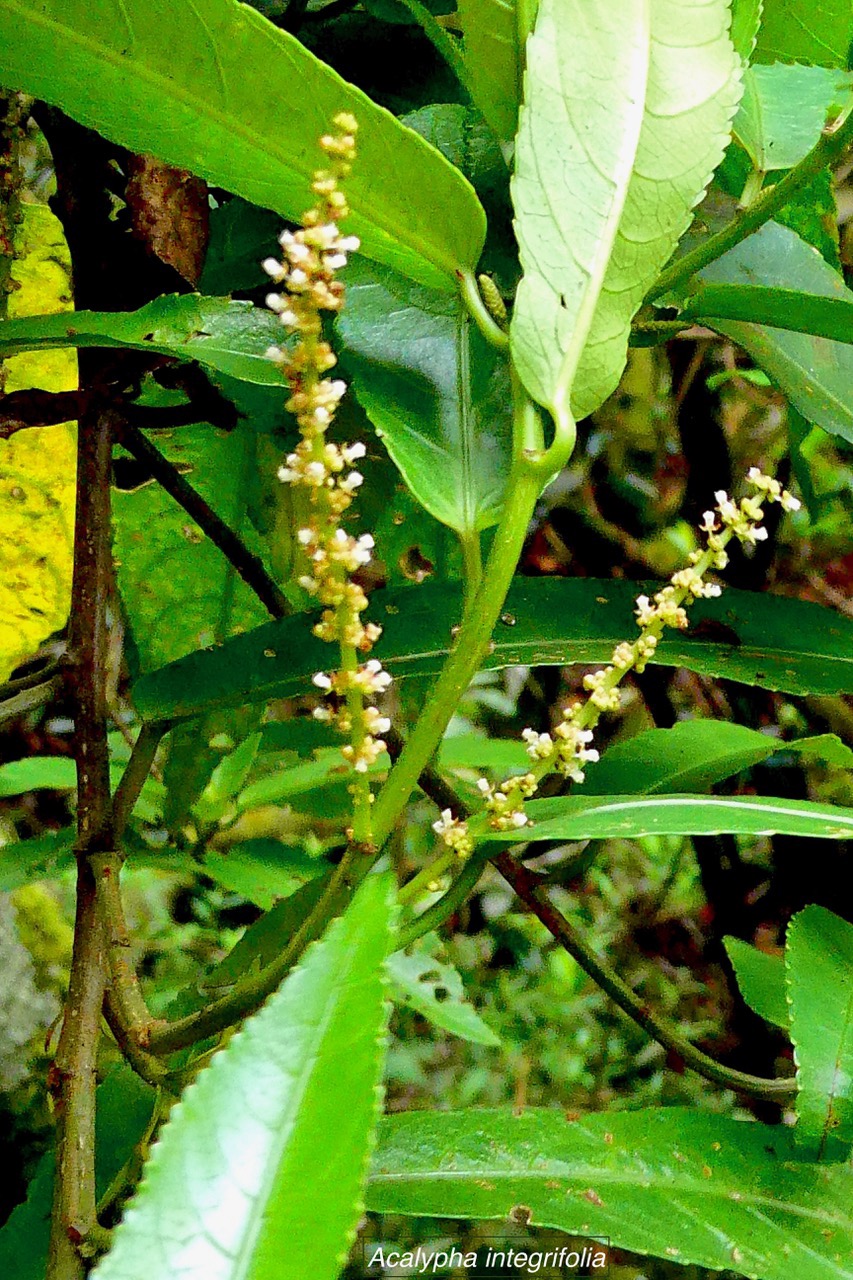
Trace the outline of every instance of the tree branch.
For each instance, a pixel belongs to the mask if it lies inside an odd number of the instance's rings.
[[[47,1280],[83,1280],[86,1268],[78,1247],[96,1225],[95,1172],[95,1097],[97,1054],[106,972],[104,939],[93,858],[113,848],[106,715],[107,628],[106,605],[110,576],[110,482],[113,419],[107,411],[85,413],[78,428],[77,491],[68,681],[75,706],[75,751],[77,767],[77,903],[69,991],[52,1077],[56,1106],[56,1173]]]

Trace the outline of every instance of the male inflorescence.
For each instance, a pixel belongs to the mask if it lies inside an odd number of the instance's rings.
[[[336,358],[323,333],[323,314],[340,312],[346,291],[336,275],[360,244],[355,236],[342,236],[339,225],[349,212],[341,184],[350,171],[355,154],[356,120],[343,112],[334,118],[335,131],[319,140],[327,162],[313,177],[314,206],[304,214],[301,229],[280,234],[281,260],[269,257],[262,266],[281,291],[268,294],[267,305],[275,312],[292,340],[266,353],[282,369],[291,393],[285,407],[296,416],[301,438],[279,471],[279,478],[306,493],[308,517],[296,535],[307,565],[298,583],[324,607],[313,633],[325,641],[340,644],[341,669],[314,674],[313,683],[324,693],[334,695],[333,705],[322,705],[313,712],[317,719],[332,722],[350,739],[341,750],[356,772],[364,775],[386,747],[381,735],[390,729],[390,722],[371,701],[375,695],[384,693],[392,680],[375,657],[364,660],[381,634],[380,627],[361,618],[369,602],[355,576],[371,559],[374,542],[371,534],[351,535],[341,522],[364,478],[354,466],[367,453],[364,443],[336,444],[326,437],[347,384],[325,376],[336,364]]]
[[[620,682],[631,669],[641,673],[654,655],[665,628],[683,629],[688,625],[687,610],[693,599],[719,597],[722,587],[704,578],[710,569],[723,570],[728,564],[727,544],[734,538],[749,546],[767,538],[767,529],[761,524],[764,503],[778,503],[787,511],[797,510],[800,502],[775,480],[752,467],[747,478],[754,492],[736,502],[723,490],[715,493],[716,507],[704,513],[701,527],[706,544],[690,553],[688,568],[680,569],[654,597],[638,596],[635,613],[639,634],[635,640],[618,643],[608,665],[583,677],[587,698],[567,706],[552,733],[541,733],[527,727],[522,734],[531,763],[529,771],[494,786],[484,779],[478,782],[491,828],[508,832],[529,825],[523,802],[535,794],[543,777],[554,771],[575,782],[584,782],[586,764],[599,760],[599,752],[591,745],[595,728],[602,714],[620,708]],[[474,840],[466,822],[456,819],[448,808],[433,826],[446,845],[462,858],[472,852]]]

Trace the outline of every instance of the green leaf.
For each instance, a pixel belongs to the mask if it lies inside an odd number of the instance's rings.
[[[155,1100],[155,1092],[127,1067],[123,1066],[112,1071],[97,1089],[96,1160],[96,1192],[101,1197],[132,1155],[149,1122]],[[5,1280],[44,1280],[47,1263],[54,1176],[55,1154],[51,1149],[40,1160],[24,1202],[15,1208],[0,1232],[0,1272]]]
[[[200,293],[210,295],[225,295],[237,290],[247,290],[267,285],[269,280],[261,265],[262,261],[277,250],[277,238],[281,230],[281,217],[268,209],[261,208],[238,197],[234,197],[210,212],[210,236],[199,286]],[[280,327],[277,341],[281,341]]]
[[[763,0],[763,12],[755,54],[756,62],[769,63],[777,61],[811,63],[831,67],[845,68],[848,64],[848,53],[853,33],[853,10],[849,0]]]
[[[114,494],[115,548],[118,582],[129,623],[139,666],[145,671],[201,646],[214,644],[237,630],[246,630],[269,616],[220,551],[205,536],[183,509],[155,483]],[[255,436],[243,423],[228,433],[203,425],[185,428],[163,440],[156,434],[151,440],[219,515],[256,553],[261,547],[247,520],[247,488],[254,469]]]
[[[700,286],[696,293],[691,294],[681,315],[682,319],[717,327],[717,320],[733,320],[816,336],[847,344],[853,343],[853,297],[824,297],[791,289],[739,284],[708,284]]]
[[[794,167],[816,144],[833,107],[839,107],[850,95],[851,75],[816,66],[778,64],[768,66],[752,66],[745,71],[743,96],[733,127],[734,135],[746,150],[755,168],[762,173]]]
[[[66,347],[134,348],[195,361],[211,369],[251,383],[284,387],[280,369],[264,355],[270,345],[281,342],[282,331],[277,319],[270,311],[247,302],[193,295],[163,295],[134,312],[73,312],[0,321],[0,352],[6,355]]]
[[[798,1120],[795,1135],[809,1159],[844,1160],[853,1141],[853,925],[820,906],[812,905],[799,912],[789,924],[785,955],[791,1031],[797,1065],[798,1094],[796,1103]]]
[[[331,869],[323,869],[322,874],[277,903],[248,928],[229,953],[211,971],[205,979],[204,987],[213,988],[233,985],[241,975],[254,967],[264,967],[276,957],[309,916],[328,887],[332,873]]]
[[[338,112],[349,111],[359,120],[359,158],[346,187],[352,215],[347,228],[362,239],[364,253],[422,281],[452,290],[455,270],[475,267],[485,237],[483,212],[467,181],[427,144],[310,53],[297,39],[236,0],[165,0],[43,0],[36,8],[25,0],[0,0],[0,82],[61,107],[71,116],[131,150],[150,153],[294,221],[309,204],[311,175],[322,164],[317,142]]]
[[[392,985],[396,989],[397,997],[414,1009],[433,1024],[464,1040],[485,1045],[496,1046],[500,1044],[499,1039],[466,999],[461,976],[453,965],[436,959],[434,954],[441,944],[436,934],[429,934],[419,943],[417,949],[410,952],[400,951],[389,957],[388,970]]]
[[[525,41],[535,17],[537,5],[534,0],[457,0],[457,17],[462,29],[466,62],[468,67],[468,83],[474,102],[504,147],[510,148],[516,133],[521,100]]]
[[[237,809],[240,813],[262,805],[290,803],[300,797],[342,784],[349,785],[352,779],[352,771],[337,747],[318,751],[315,759],[303,761],[290,768],[280,770],[252,782],[237,796]],[[385,772],[389,766],[388,756],[383,754],[369,771],[370,774]]]
[[[361,1210],[363,1182],[380,1101],[379,1083],[384,1053],[385,1010],[383,964],[388,949],[392,899],[388,877],[368,877],[344,917],[334,922],[259,1014],[254,1015],[183,1094],[154,1148],[139,1189],[116,1230],[112,1250],[94,1271],[97,1280],[168,1280],[189,1270],[210,1280],[336,1280]]]
[[[731,38],[736,51],[744,62],[749,61],[755,47],[763,7],[762,0],[732,0],[732,11]]]
[[[0,847],[0,892],[9,892],[30,882],[42,879],[54,878],[73,865],[74,859],[73,853],[77,829],[69,826],[58,831],[21,841],[6,843]]]
[[[688,0],[632,0],[610,9],[586,0],[543,0],[528,48],[525,100],[521,110],[513,192],[524,277],[518,289],[511,330],[513,356],[524,384],[535,399],[563,417],[570,409],[576,418],[592,412],[615,389],[625,364],[631,318],[673,250],[724,151],[740,91],[740,63],[728,36],[730,16],[726,0],[697,5]]]
[[[311,858],[300,849],[291,848],[273,839],[250,839],[230,847],[227,852],[207,851],[198,869],[224,887],[267,911],[277,902],[292,895],[306,882],[322,876],[327,868],[327,863]]]
[[[746,1004],[757,1014],[774,1025],[786,1031],[789,1026],[789,1015],[786,995],[785,962],[782,956],[770,955],[734,937],[728,936],[722,940],[734,971],[740,992]]]
[[[853,1176],[849,1169],[797,1164],[791,1130],[669,1107],[656,1110],[600,1114],[569,1122],[559,1110],[529,1110],[520,1115],[494,1111],[416,1112],[386,1118],[380,1125],[379,1144],[368,1186],[367,1203],[371,1211],[455,1218],[508,1220],[516,1205],[533,1224],[611,1240],[616,1247],[767,1280],[848,1280],[853,1239]]]
[[[773,380],[807,420],[847,440],[853,442],[853,353],[848,345],[817,337],[735,321],[713,320],[713,328],[736,341]],[[850,304],[853,299],[843,280],[817,253],[791,230],[770,222],[703,271],[700,277],[711,284],[754,285],[774,289],[788,289]]]
[[[356,394],[414,495],[434,517],[461,533],[470,533],[493,525],[499,519],[511,457],[511,393],[507,360],[489,345],[472,322],[459,294],[452,295],[414,285],[402,276],[364,261],[355,261],[347,271],[347,305],[337,324],[345,347],[345,366],[351,375]]]
[[[731,589],[719,600],[699,602],[691,611],[695,634],[674,633],[661,641],[654,662],[791,692],[853,693],[853,619],[812,603]],[[308,692],[312,675],[328,663],[327,645],[310,636],[311,614],[268,624],[210,651],[193,654],[137,681],[132,692],[138,711],[146,720],[200,715],[210,706],[232,706]],[[488,670],[515,665],[558,665],[608,662],[615,645],[633,633],[633,604],[641,584],[592,579],[572,580],[541,578],[516,578],[494,635],[494,647],[483,663]],[[438,673],[449,650],[452,628],[461,614],[461,591],[455,584],[428,584],[372,594],[371,617],[386,627],[376,652],[395,678]]]
[[[501,832],[488,830],[479,837],[485,841],[561,840],[601,839],[613,837],[632,838],[655,835],[705,835],[727,833],[749,835],[782,834],[848,840],[853,834],[853,808],[760,796],[708,796],[684,794],[668,794],[648,797],[631,795],[590,796],[574,795],[532,801],[524,807],[535,827]]]
[[[730,722],[706,720],[681,721],[669,729],[652,729],[610,746],[601,760],[588,766],[582,792],[593,795],[705,791],[715,784],[781,751],[801,752],[811,756],[829,755],[831,761],[847,768],[853,767],[853,751],[832,734],[787,742]]]

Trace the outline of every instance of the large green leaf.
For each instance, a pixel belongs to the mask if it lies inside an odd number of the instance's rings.
[[[670,729],[651,729],[610,747],[600,761],[589,766],[583,786],[584,794],[656,793],[702,791],[782,750],[800,752],[808,756],[828,758],[831,762],[847,768],[853,767],[853,751],[831,734],[785,742],[735,723],[709,720],[681,721]]]
[[[163,295],[134,312],[78,312],[0,321],[0,351],[3,355],[65,347],[137,348],[197,362],[211,369],[253,383],[284,387],[280,370],[264,355],[269,345],[282,341],[282,329],[273,313],[249,303],[221,298]]]
[[[532,834],[538,840],[574,840],[616,837],[629,838],[665,835],[705,835],[727,833],[757,836],[779,834],[849,840],[853,834],[853,808],[760,796],[715,796],[668,794],[648,797],[632,795],[590,796],[575,795],[532,801],[524,807],[534,827],[502,832],[489,830],[478,837],[487,841],[504,840],[529,841]]]
[[[791,1130],[675,1108],[593,1115],[569,1121],[560,1110],[529,1110],[520,1115],[493,1111],[417,1112],[390,1117],[381,1122],[379,1144],[368,1186],[367,1203],[372,1211],[426,1216],[506,1220],[515,1208],[534,1224],[611,1240],[613,1244],[636,1252],[770,1280],[851,1280],[853,1247],[853,1175],[848,1168],[797,1164]]]
[[[690,613],[697,624],[694,634],[672,633],[656,650],[655,662],[795,693],[853,691],[853,620],[817,605],[781,597],[728,590],[720,600],[699,602]],[[208,652],[196,653],[136,681],[133,697],[140,713],[147,719],[200,715],[209,705],[230,706],[307,692],[312,674],[329,664],[328,646],[310,636],[310,617],[300,616],[263,626]],[[524,665],[607,662],[615,645],[633,633],[632,607],[639,584],[589,579],[516,578],[494,635],[494,647],[483,663],[487,669]],[[461,613],[461,591],[454,584],[428,584],[373,594],[371,616],[387,628],[376,651],[396,679],[439,672],[452,640],[451,629]]]
[[[506,149],[510,146],[515,136],[522,93],[522,80],[524,65],[524,44],[535,16],[537,0],[458,0],[457,9],[458,19],[462,28],[469,86],[475,103]]]
[[[361,1210],[363,1182],[379,1105],[385,1017],[383,966],[389,943],[391,900],[389,879],[370,876],[343,917],[333,923],[259,1014],[250,1019],[183,1095],[153,1151],[138,1192],[115,1233],[113,1249],[94,1271],[99,1280],[173,1280],[177,1276],[205,1276],[206,1280],[326,1280],[336,1279]]]
[[[797,914],[789,924],[785,956],[792,1039],[794,1043],[798,1082],[796,1135],[808,1158],[844,1160],[853,1140],[853,925],[824,908],[812,905]]]
[[[755,55],[757,61],[771,63],[776,61],[810,63],[831,67],[845,68],[848,64],[848,53],[853,33],[853,8],[849,0],[763,0],[763,11]]]
[[[612,8],[589,0],[542,0],[528,52],[524,103],[521,110],[513,191],[524,276],[518,290],[512,323],[512,350],[520,374],[531,396],[550,409],[580,417],[592,411],[615,389],[624,367],[631,318],[673,250],[724,151],[739,95],[740,62],[728,37],[730,14],[726,0],[697,5],[690,0],[628,0]]]
[[[451,289],[455,270],[475,267],[484,236],[484,216],[470,185],[437,152],[310,53],[298,40],[237,0],[119,0],[1,0],[0,5],[0,82],[56,104],[75,118],[134,151],[149,152],[290,219],[298,219],[308,203],[310,179],[319,162],[318,141],[338,111],[351,111],[360,122],[359,161],[346,187],[353,214],[347,228],[361,237],[365,253],[419,279]]]
[[[338,324],[345,347],[345,362],[358,397],[414,495],[433,516],[462,534],[484,529],[499,519],[511,455],[511,396],[508,363],[485,339],[473,324],[460,296],[414,285],[403,276],[363,260],[352,263],[347,272],[347,305]]]
[[[853,352],[849,345],[819,337],[735,321],[713,319],[712,326],[741,345],[768,374],[807,420],[853,442]],[[790,289],[824,298],[853,302],[853,295],[842,279],[816,251],[791,230],[771,221],[700,273],[702,279],[712,284],[757,285],[772,289]]]
[[[817,66],[787,65],[781,63],[768,66],[756,65],[744,72],[744,92],[733,127],[734,135],[743,146],[756,169],[763,173],[794,167],[817,142],[831,110],[845,101],[850,95],[850,75]]]
[[[788,1031],[789,1017],[786,993],[785,962],[783,956],[768,954],[738,939],[729,936],[723,939],[726,952],[734,970],[741,995],[749,1007],[761,1017],[784,1030]]]

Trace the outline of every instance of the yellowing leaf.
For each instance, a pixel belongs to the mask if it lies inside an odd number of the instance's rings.
[[[68,616],[73,559],[76,429],[72,422],[59,425],[22,430],[0,444],[0,680],[5,680],[17,665],[35,652],[44,639],[63,626]],[[10,318],[73,309],[70,286],[70,258],[59,222],[45,205],[25,204],[16,240],[12,277],[19,287],[10,294],[7,307]],[[54,392],[77,388],[77,355],[69,349],[16,355],[5,362],[5,391],[36,388]]]

